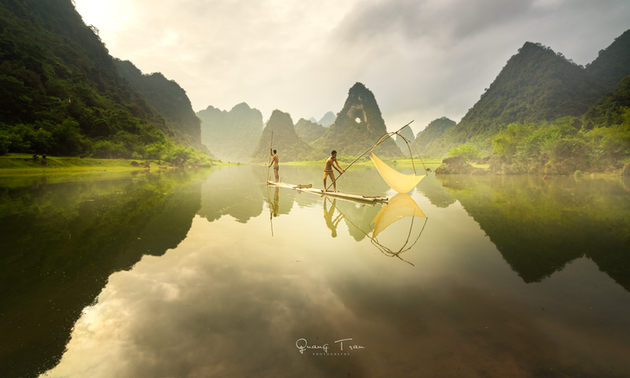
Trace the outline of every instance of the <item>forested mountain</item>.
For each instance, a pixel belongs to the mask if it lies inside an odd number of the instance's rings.
[[[474,105],[456,126],[449,129],[438,139],[426,145],[425,150],[437,156],[445,156],[448,149],[469,143],[484,154],[489,154],[496,146],[492,139],[504,132],[509,124],[530,125],[530,132],[544,125],[552,124],[568,116],[574,120],[559,121],[564,124],[570,123],[579,129],[584,121],[592,128],[594,122],[602,122],[608,116],[619,121],[623,102],[618,101],[623,95],[623,90],[615,94],[608,94],[608,103],[602,98],[608,92],[616,90],[621,79],[630,74],[630,30],[621,35],[606,49],[602,50],[596,60],[584,68],[567,59],[563,55],[537,43],[526,42],[516,55],[512,56],[495,80],[481,96],[480,100]],[[616,113],[602,114],[602,108],[618,107]],[[594,105],[600,110],[591,110],[585,118],[581,119]],[[600,125],[605,127],[609,122]]]
[[[492,135],[508,124],[516,122],[520,123],[548,121],[567,116],[581,116],[600,98],[606,93],[605,87],[578,65],[569,61],[549,48],[541,45],[528,42],[509,61],[481,98],[456,126],[443,136],[450,138],[456,143],[464,143],[474,137],[481,138]]]
[[[329,111],[316,123],[318,123],[324,127],[328,127],[334,123],[336,119],[336,117],[334,113],[330,111]]]
[[[619,88],[614,92],[609,93],[598,101],[584,116],[584,124],[585,128],[590,129],[597,126],[611,126],[617,124],[622,124],[624,121],[624,108],[630,109],[630,76],[626,76],[619,84]]]
[[[239,162],[246,162],[250,160],[252,152],[257,146],[263,127],[262,113],[257,109],[251,109],[247,103],[241,103],[236,105],[228,112],[209,106],[204,110],[197,112],[197,116],[201,119],[201,135],[203,143],[210,149],[215,156],[224,161]]]
[[[327,128],[324,136],[311,144],[319,158],[324,157],[333,149],[337,150],[340,156],[348,155],[355,156],[361,155],[375,143],[382,135],[388,133],[379,108],[373,93],[362,84],[357,82],[350,90],[343,108],[339,113],[334,124]],[[378,155],[387,157],[402,156],[402,153],[391,138],[380,145],[375,151]]]
[[[301,118],[295,125],[295,130],[301,139],[308,143],[312,142],[322,137],[326,130],[325,127],[320,124],[310,121]]]
[[[410,143],[413,143],[415,139],[413,131],[409,125],[401,130],[399,134],[395,136],[395,142],[396,144],[404,155],[405,156],[409,156],[409,149],[411,148],[414,155],[415,153],[412,146],[408,146],[407,143],[400,135],[404,136]]]
[[[630,75],[630,30],[628,30],[620,36],[608,47],[599,51],[598,57],[590,64],[586,65],[586,71],[590,74],[602,84],[608,92],[616,90],[620,81],[625,77]]]
[[[252,155],[252,161],[257,162],[268,162],[270,155],[270,144],[272,140],[273,133],[273,149],[278,151],[280,162],[307,160],[311,158],[313,153],[312,148],[297,135],[293,122],[290,115],[279,110],[274,110],[261,135],[258,146]]]
[[[142,93],[149,104],[159,110],[165,121],[161,128],[177,142],[193,146],[198,149],[202,149],[200,121],[193,110],[191,103],[184,90],[173,80],[169,80],[160,73],[145,75],[129,61],[114,59],[115,64],[121,74],[138,90]]]
[[[414,141],[414,144],[419,152],[422,156],[435,157],[442,156],[442,151],[446,151],[448,148],[441,137],[444,133],[446,131],[456,125],[456,123],[446,117],[442,117],[429,123],[429,124],[426,128],[419,132]]]
[[[168,137],[175,137],[179,132],[167,117],[160,114],[118,71],[111,56],[98,35],[98,30],[92,26],[86,26],[70,0],[7,0],[0,3],[0,153],[13,152],[46,153],[50,155],[92,155],[102,157],[147,157],[160,158],[175,147]]]

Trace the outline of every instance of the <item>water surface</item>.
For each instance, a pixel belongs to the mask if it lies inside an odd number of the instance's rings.
[[[0,322],[0,369],[13,377],[171,377],[252,376],[263,377],[394,376],[523,377],[628,376],[630,345],[630,193],[627,182],[617,179],[595,179],[510,177],[428,176],[408,195],[423,214],[395,221],[373,239],[374,219],[388,207],[363,205],[265,185],[265,167],[241,166],[199,171],[162,172],[57,183],[49,178],[15,183],[0,181],[0,227],[3,241]],[[338,183],[343,192],[395,197],[373,168],[354,167]],[[321,187],[321,168],[281,166],[282,181]]]

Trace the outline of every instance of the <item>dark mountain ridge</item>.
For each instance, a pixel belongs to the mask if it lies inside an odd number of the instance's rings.
[[[569,61],[549,48],[538,44],[527,42],[509,61],[481,98],[456,126],[445,135],[460,143],[464,143],[474,136],[490,135],[502,129],[502,126],[515,122],[522,123],[552,120],[566,116],[580,117],[600,98],[606,93],[605,87],[589,74],[581,67]]]
[[[630,30],[627,30],[620,36],[616,38],[612,44],[608,47],[599,51],[598,57],[591,63],[586,65],[586,71],[603,85],[608,92],[616,90],[620,81],[630,74]]]
[[[473,106],[456,126],[449,129],[439,138],[425,145],[425,150],[429,150],[437,156],[445,156],[449,148],[469,143],[487,154],[492,148],[491,139],[512,123],[538,125],[556,121],[565,117],[573,117],[578,125],[586,120],[579,120],[609,92],[617,89],[620,81],[630,74],[630,31],[626,31],[607,48],[601,51],[597,59],[585,68],[576,64],[550,48],[537,43],[526,42],[508,62],[477,103]]]
[[[129,61],[114,59],[114,63],[118,70],[145,98],[155,109],[159,109],[165,120],[162,126],[168,136],[171,136],[174,140],[183,144],[193,146],[198,149],[204,149],[201,138],[201,122],[194,112],[190,101],[183,88],[173,80],[169,80],[160,73],[144,74]]]
[[[173,145],[169,138],[201,148],[192,117],[183,124],[177,122],[178,117],[169,111],[175,106],[157,110],[145,96],[120,74],[113,60],[99,36],[96,28],[85,24],[70,0],[7,0],[0,3],[0,153],[12,152],[45,153],[52,155],[91,155],[105,157],[122,157],[160,155],[158,151]],[[179,88],[175,88],[178,96],[184,91]]]

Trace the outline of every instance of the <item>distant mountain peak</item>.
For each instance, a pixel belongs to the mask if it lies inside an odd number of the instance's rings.
[[[335,114],[332,111],[328,111],[319,121],[313,121],[325,127],[329,127],[331,125],[335,122],[336,118]]]
[[[241,162],[245,162],[249,161],[252,152],[257,145],[263,126],[262,119],[262,115],[259,110],[250,108],[247,104],[243,102],[234,106],[230,111],[221,110],[209,105],[207,109],[197,112],[197,117],[202,121],[201,126],[201,136],[204,143],[220,159],[224,161]]]
[[[326,153],[333,148],[337,149],[341,155],[347,155],[358,156],[368,149],[383,135],[387,133],[386,126],[374,95],[364,84],[357,82],[349,89],[348,96],[342,109],[338,114],[336,120],[326,131],[323,137],[312,143],[317,152]],[[401,152],[392,139],[388,139],[378,147],[376,151],[383,156],[402,156]]]
[[[290,114],[281,111],[277,109],[274,110],[261,135],[256,149],[252,155],[253,162],[264,162],[268,160],[270,154],[269,150],[270,142],[273,141],[273,149],[277,150],[281,162],[304,160],[310,158],[313,149],[297,135],[297,134]]]

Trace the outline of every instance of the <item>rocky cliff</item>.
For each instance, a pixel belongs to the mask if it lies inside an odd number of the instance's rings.
[[[388,132],[374,94],[361,83],[357,83],[349,91],[348,96],[342,109],[339,113],[334,124],[329,127],[324,135],[312,144],[318,157],[325,157],[333,149],[337,150],[340,156],[357,156],[362,154],[377,142],[380,137]],[[378,155],[386,157],[403,156],[402,152],[396,145],[394,140],[390,138],[379,146],[375,151]]]
[[[296,132],[293,122],[290,115],[279,110],[274,110],[261,135],[258,146],[252,155],[252,162],[268,162],[270,154],[269,148],[273,132],[273,141],[272,148],[278,151],[280,162],[307,160],[312,157],[312,148],[301,139]]]

